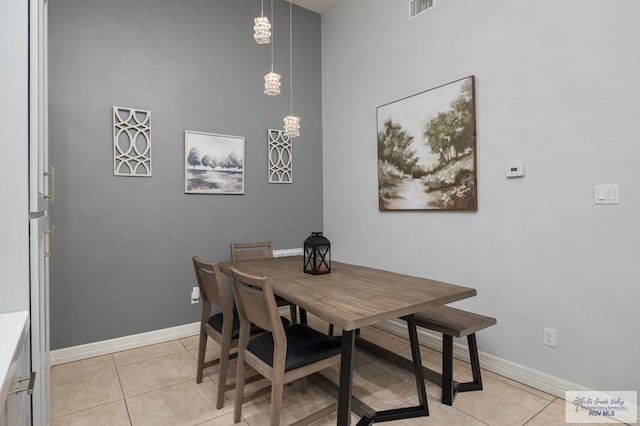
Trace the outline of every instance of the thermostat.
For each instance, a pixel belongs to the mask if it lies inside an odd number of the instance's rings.
[[[520,163],[514,163],[509,165],[506,169],[506,178],[523,177],[524,175],[524,165]]]

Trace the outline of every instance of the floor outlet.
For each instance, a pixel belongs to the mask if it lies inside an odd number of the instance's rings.
[[[552,347],[556,348],[556,330],[552,328],[544,327],[543,344]]]

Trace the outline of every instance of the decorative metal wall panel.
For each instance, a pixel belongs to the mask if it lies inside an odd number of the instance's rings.
[[[269,165],[268,178],[268,183],[292,183],[292,145],[291,138],[285,135],[284,130],[268,129],[268,161]]]
[[[114,176],[152,177],[151,136],[150,121],[151,111],[138,109],[113,106],[113,140]]]

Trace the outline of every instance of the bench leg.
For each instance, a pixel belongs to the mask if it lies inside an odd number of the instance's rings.
[[[479,390],[483,389],[481,374],[478,351],[476,338],[474,333],[467,336],[468,346],[473,378],[473,382],[459,383],[457,391],[462,392]]]
[[[453,337],[449,335],[443,334],[442,368],[442,397],[441,399],[442,403],[447,405],[452,406],[454,397],[455,390],[453,384]]]

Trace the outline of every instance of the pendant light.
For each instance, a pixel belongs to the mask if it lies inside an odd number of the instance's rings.
[[[285,117],[283,120],[284,122],[284,131],[285,135],[291,138],[298,137],[300,134],[300,118],[293,115],[293,79],[292,56],[292,41],[293,37],[292,28],[292,9],[291,0],[289,0],[289,11],[290,49],[290,75],[289,73],[290,81],[290,115]]]
[[[274,57],[274,42],[275,38],[273,33],[272,35],[271,46],[271,72],[267,73],[264,77],[264,93],[271,96],[278,96],[281,92],[280,88],[281,86],[281,78],[280,74],[274,73],[273,69]],[[274,21],[273,14],[273,0],[271,0],[271,18],[272,26]]]
[[[255,41],[259,44],[266,44],[270,43],[271,33],[271,25],[267,17],[264,16],[264,11],[263,4],[264,0],[261,0],[261,17],[254,17],[254,37]]]

